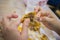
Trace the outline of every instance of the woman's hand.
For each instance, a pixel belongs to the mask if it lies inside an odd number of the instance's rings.
[[[28,26],[30,22],[30,19],[28,18],[24,21],[23,26],[23,31],[20,33],[17,29],[17,28],[20,23],[21,22],[16,20],[14,21],[10,20],[13,18],[17,19],[15,18],[18,18],[18,15],[14,14],[10,14],[12,15],[7,15],[2,18],[2,33],[5,40],[27,40],[28,38]]]
[[[60,31],[60,20],[58,20],[52,16],[51,16],[49,11],[46,11],[41,8],[41,9],[39,9],[39,7],[38,8],[35,8],[35,12],[38,14],[36,15],[38,21],[42,22],[48,28],[57,32],[58,34],[60,34],[59,30]],[[40,10],[40,11],[39,11]]]

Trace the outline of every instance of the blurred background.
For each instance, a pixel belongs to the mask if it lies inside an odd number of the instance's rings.
[[[56,14],[59,19],[60,19],[60,0],[48,0],[48,5],[55,14]]]

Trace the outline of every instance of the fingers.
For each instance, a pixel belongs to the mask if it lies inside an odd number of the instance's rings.
[[[46,27],[52,30],[53,30],[53,25],[55,21],[55,19],[47,17],[42,17],[40,20]]]
[[[41,17],[46,17],[44,16],[48,17],[49,13],[48,15],[45,11],[43,12],[44,11],[39,11],[36,16],[36,18],[39,22]]]
[[[43,9],[39,7],[37,7],[33,10],[39,15],[40,13],[40,16],[44,16],[51,17],[50,12]]]
[[[41,11],[38,13],[37,14],[35,17],[36,20],[39,21],[40,21],[40,19]]]
[[[23,25],[23,29],[21,33],[21,36],[23,40],[28,40],[28,28],[30,21],[30,19],[28,18],[24,21]],[[24,37],[24,38],[23,39],[23,37]]]
[[[42,22],[49,22],[49,23],[53,22],[54,19],[53,18],[45,17],[41,17],[40,20]]]
[[[12,14],[9,16],[8,17],[10,24],[15,25],[17,27],[19,25],[20,21],[21,20],[15,19],[19,17],[18,16],[17,14]]]
[[[50,13],[44,10],[42,10],[37,13],[36,18],[38,21],[41,21],[41,20],[43,21],[48,21],[50,19],[51,20],[51,18],[53,18],[50,14]],[[44,18],[46,17],[47,19]],[[44,20],[42,20],[43,18]],[[48,19],[48,18],[50,18]],[[48,20],[47,20],[48,19]]]
[[[7,16],[10,21],[10,24],[15,25],[17,28],[20,23],[20,19],[15,19],[19,17],[18,16],[14,11],[14,13],[8,16]],[[13,19],[12,20],[12,18],[13,18]]]
[[[40,9],[38,8],[40,7],[36,8],[33,10],[37,13]]]
[[[37,13],[43,9],[39,7],[39,6],[37,7],[33,10]]]
[[[2,24],[6,26],[10,24],[11,24],[11,18],[17,18],[18,16],[18,15],[14,13],[15,14],[5,15],[2,17]]]
[[[6,17],[10,19],[13,18],[18,18],[18,15],[14,13],[14,14],[9,15]]]

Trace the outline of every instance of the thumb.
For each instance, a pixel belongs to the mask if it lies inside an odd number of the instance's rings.
[[[21,33],[21,36],[23,40],[28,40],[28,28],[30,21],[30,19],[28,18],[26,19],[25,20],[23,24],[23,28],[22,26],[23,29]]]
[[[25,20],[23,24],[23,27],[28,27],[29,23],[30,23],[30,19],[29,18],[25,19]]]

